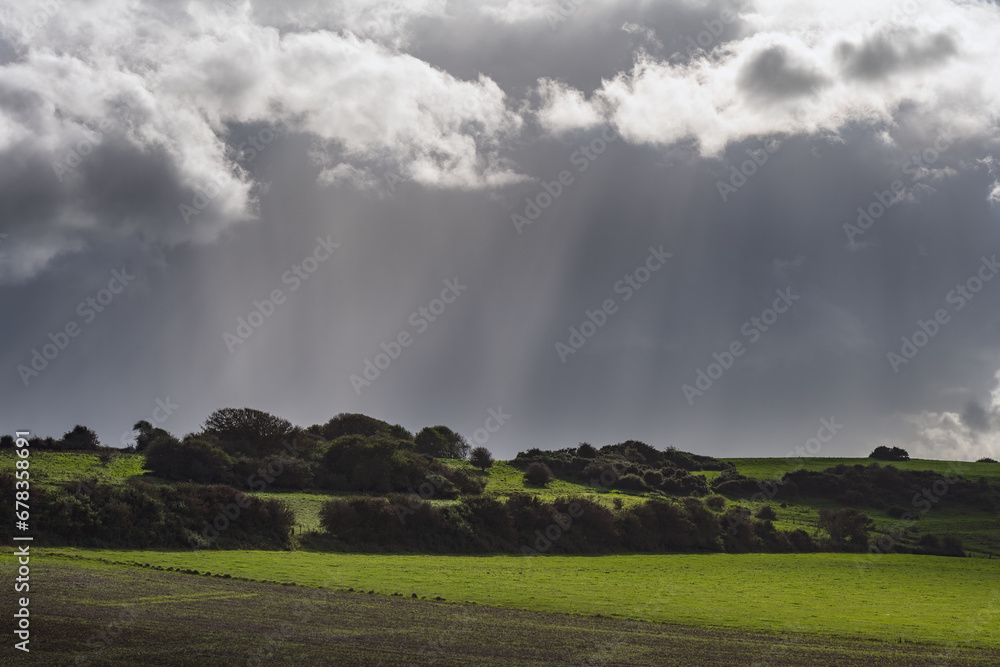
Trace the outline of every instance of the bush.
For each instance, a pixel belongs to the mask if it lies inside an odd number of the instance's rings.
[[[763,505],[758,511],[755,516],[759,519],[767,521],[773,521],[777,519],[777,515],[773,508],[769,505]]]
[[[722,496],[718,495],[712,495],[705,499],[705,505],[714,510],[719,511],[724,508],[726,503],[726,499]]]
[[[198,439],[186,439],[180,442],[171,437],[162,437],[147,447],[145,454],[145,466],[157,476],[167,479],[181,481],[189,481],[206,484],[213,483],[228,483],[232,477],[233,460],[224,452],[206,441]]]
[[[657,488],[663,484],[664,479],[662,474],[656,471],[648,470],[643,474],[642,479],[648,487]]]
[[[64,434],[62,441],[62,448],[68,450],[96,450],[101,446],[97,435],[93,430],[81,425],[76,425],[72,430]]]
[[[481,445],[472,449],[469,456],[469,460],[472,466],[479,468],[484,471],[493,466],[494,460],[489,450]]]
[[[576,451],[576,456],[586,459],[592,459],[598,457],[598,450],[588,443],[583,442],[579,445]]]
[[[533,462],[527,468],[524,474],[524,480],[531,484],[539,486],[545,486],[553,479],[553,475],[548,466],[540,462]]]
[[[868,531],[875,524],[869,517],[853,508],[844,508],[833,512],[822,508],[819,513],[820,524],[828,533],[834,543],[858,548],[868,544]]]
[[[890,506],[886,512],[886,513],[890,518],[899,519],[913,520],[917,520],[918,516],[899,506]]]
[[[634,474],[627,474],[617,479],[614,485],[615,488],[635,492],[644,492],[649,491],[649,488],[642,478]]]
[[[977,460],[978,463],[996,463],[998,462],[994,459],[988,457],[984,457]]]

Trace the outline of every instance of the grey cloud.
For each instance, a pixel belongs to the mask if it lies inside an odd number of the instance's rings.
[[[824,86],[826,82],[825,77],[810,66],[796,62],[785,47],[775,44],[751,56],[738,75],[739,86],[752,98],[760,102],[782,101],[801,97]]]
[[[972,431],[982,433],[992,430],[994,426],[995,415],[991,415],[981,404],[975,401],[969,401],[961,412],[961,417],[962,423]]]
[[[858,44],[843,42],[838,45],[836,53],[846,77],[870,81],[881,80],[897,72],[909,70],[918,70],[942,64],[958,53],[957,41],[952,34],[942,32],[924,35],[912,30],[895,30],[880,33]]]

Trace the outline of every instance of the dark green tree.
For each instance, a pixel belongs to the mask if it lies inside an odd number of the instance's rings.
[[[477,446],[470,451],[469,460],[473,466],[484,471],[493,466],[494,460],[490,452],[485,446]]]
[[[426,427],[419,432],[414,440],[418,452],[426,454],[436,458],[465,459],[469,455],[470,447],[466,439],[446,426],[440,425],[431,427]]]
[[[221,448],[230,454],[241,454],[249,456],[264,456],[279,452],[295,430],[291,423],[286,420],[262,411],[250,408],[225,408],[216,411],[209,416],[204,425],[205,433],[217,438]]]

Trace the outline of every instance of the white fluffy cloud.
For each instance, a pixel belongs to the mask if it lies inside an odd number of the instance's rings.
[[[944,411],[940,412],[925,411],[919,414],[906,416],[904,419],[915,435],[908,445],[912,456],[922,458],[957,460],[976,460],[983,457],[1000,458],[1000,370],[995,375],[996,385],[991,393],[989,403],[984,406],[976,402],[969,402],[961,412]]]
[[[578,109],[580,91],[564,87],[553,94],[553,84],[545,82],[539,118],[550,131],[563,131],[594,124],[593,116],[614,123],[628,141],[664,145],[694,139],[704,155],[718,155],[728,144],[758,135],[832,133],[850,124],[892,128],[903,110],[916,116],[926,132],[953,123],[968,136],[993,136],[1000,99],[1000,79],[991,64],[1000,58],[1000,9],[990,3],[922,0],[910,15],[891,6],[858,2],[838,3],[757,0],[738,9],[739,36],[728,41],[702,39],[708,48],[689,57],[658,58],[640,52],[631,70],[605,80],[597,90],[587,92],[591,114]],[[573,115],[560,112],[567,107],[577,109]]]
[[[155,242],[211,241],[233,223],[253,215],[255,183],[241,167],[233,147],[243,139],[229,134],[234,124],[312,135],[320,149],[313,154],[325,167],[320,183],[369,182],[388,169],[423,186],[469,189],[504,185],[522,179],[498,152],[504,139],[520,127],[520,116],[508,109],[505,93],[487,76],[465,82],[393,47],[406,14],[379,3],[350,3],[339,8],[343,30],[309,27],[293,32],[265,24],[250,3],[163,4],[110,0],[84,5],[42,0],[4,8],[2,39],[18,54],[0,67],[0,165],[0,190],[12,213],[5,223],[11,235],[0,249],[0,282],[28,279],[58,255],[83,248],[86,241],[102,234],[140,234]],[[352,31],[371,33],[384,40],[358,38]],[[438,3],[424,3],[416,8],[433,11]],[[184,218],[180,206],[191,206]]]

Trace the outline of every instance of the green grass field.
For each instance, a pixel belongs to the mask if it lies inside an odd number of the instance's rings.
[[[785,473],[800,469],[819,471],[841,464],[851,466],[860,464],[866,466],[876,463],[883,465],[891,465],[902,470],[931,470],[949,476],[961,475],[972,480],[984,477],[992,481],[1000,481],[1000,463],[957,462],[919,459],[897,462],[887,462],[866,458],[840,458],[804,457],[791,459],[777,458],[727,458],[722,460],[733,464],[742,475],[763,479],[778,479]],[[702,473],[710,480],[721,473],[714,471],[706,471]]]
[[[117,454],[106,464],[102,464],[98,455],[84,452],[64,452],[32,451],[30,455],[30,471],[34,484],[43,486],[96,478],[104,483],[122,483],[130,477],[144,474],[144,458],[139,454]],[[0,470],[11,471],[15,469],[15,461],[19,458],[13,449],[0,452]]]
[[[526,493],[550,501],[561,496],[585,496],[610,507],[616,497],[626,506],[645,502],[645,498],[657,494],[645,493],[636,493],[587,485],[559,479],[554,480],[544,487],[527,484],[523,478],[524,471],[506,461],[498,461],[484,473],[487,483],[484,493],[505,497],[515,493]],[[467,460],[445,459],[446,464],[461,468],[473,469]]]
[[[43,665],[302,665],[325,664],[370,666],[409,665],[444,667],[558,666],[741,667],[799,667],[804,664],[831,667],[994,667],[1000,660],[1000,652],[965,646],[979,626],[972,626],[968,637],[958,634],[953,645],[872,642],[799,633],[795,617],[765,633],[542,612],[225,579],[109,564],[94,560],[38,557],[32,561],[31,654],[7,658],[15,650],[9,645],[0,651],[0,663]],[[0,560],[0,576],[12,578],[15,566],[6,558]],[[512,584],[526,589],[524,580]]]
[[[60,555],[222,573],[247,579],[343,590],[371,591],[385,595],[397,594],[534,611],[592,615],[749,631],[766,631],[790,625],[810,635],[889,642],[945,644],[960,640],[963,646],[1000,650],[1000,560],[964,559],[889,554],[871,559],[851,554],[765,554],[629,555],[560,557],[387,555],[240,551],[164,552],[61,549],[47,551],[48,557]]]

